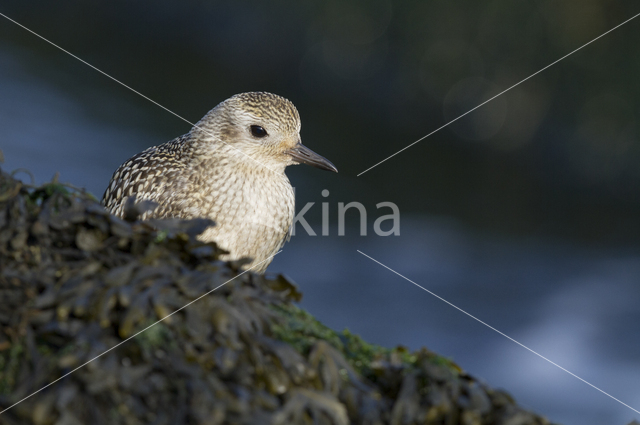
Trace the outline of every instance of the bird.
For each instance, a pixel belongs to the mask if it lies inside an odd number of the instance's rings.
[[[109,212],[123,218],[128,198],[134,198],[134,202],[152,201],[158,204],[156,208],[143,214],[141,219],[178,218],[182,219],[207,218],[216,222],[197,237],[203,242],[214,242],[227,253],[220,258],[226,261],[249,259],[242,267],[263,274],[273,257],[290,237],[294,215],[295,197],[293,188],[284,171],[288,165],[305,164],[333,172],[339,171],[330,161],[302,144],[300,135],[301,123],[298,111],[292,102],[280,96],[266,92],[248,92],[234,95],[215,106],[187,133],[166,143],[151,147],[135,155],[121,165],[114,173],[103,195],[102,203]]]

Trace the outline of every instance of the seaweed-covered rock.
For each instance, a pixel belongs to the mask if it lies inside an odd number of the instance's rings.
[[[280,424],[532,424],[548,424],[545,419],[519,408],[508,394],[490,388],[465,373],[453,363],[425,349],[412,353],[400,347],[392,350],[368,344],[346,331],[335,333],[292,304],[302,296],[285,276],[263,276],[240,272],[241,262],[227,263],[217,260],[222,251],[213,244],[198,242],[195,236],[212,223],[206,220],[135,221],[147,206],[131,204],[126,222],[108,214],[90,195],[55,182],[30,188],[2,172],[0,186],[0,410],[5,409],[66,374],[74,372],[0,414],[0,422],[8,424]]]

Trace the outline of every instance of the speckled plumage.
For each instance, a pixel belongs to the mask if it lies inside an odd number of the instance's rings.
[[[185,218],[206,217],[214,220],[216,225],[207,229],[200,237],[207,241],[212,240],[229,252],[225,259],[253,258],[249,268],[261,262],[253,270],[262,273],[271,261],[266,259],[276,253],[287,240],[294,216],[294,191],[284,171],[286,166],[304,162],[325,169],[337,171],[331,163],[300,144],[300,120],[297,110],[291,102],[277,95],[261,92],[237,94],[221,103],[205,115],[190,132],[167,143],[147,149],[129,159],[116,170],[103,196],[103,203],[110,212],[122,217],[126,198],[136,195],[136,201],[147,199],[159,204],[158,208],[142,218]],[[261,126],[268,134],[259,138],[251,132],[254,126]]]

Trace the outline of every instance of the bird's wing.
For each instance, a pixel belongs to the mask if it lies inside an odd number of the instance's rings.
[[[181,175],[185,167],[184,163],[179,161],[181,141],[185,136],[168,143],[147,149],[132,157],[116,170],[103,196],[102,203],[112,214],[122,217],[124,213],[124,206],[128,197],[135,196],[137,201],[144,200],[152,200],[160,205],[153,213],[154,217],[170,216],[170,206],[172,202],[172,198],[176,193],[180,193]]]

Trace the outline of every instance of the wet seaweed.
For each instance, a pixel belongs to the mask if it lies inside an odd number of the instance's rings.
[[[548,420],[520,408],[507,393],[493,389],[469,375],[451,361],[424,349],[414,352],[401,347],[389,349],[372,345],[347,331],[336,333],[293,304],[302,297],[296,285],[284,276],[241,274],[242,261],[229,264],[218,260],[222,251],[212,243],[201,243],[195,237],[212,222],[205,220],[136,220],[151,205],[131,204],[124,221],[109,214],[87,193],[56,181],[37,187],[19,182],[4,172],[0,176],[0,411],[213,289],[218,289],[1,415],[0,422],[8,424],[307,424],[548,424]]]

